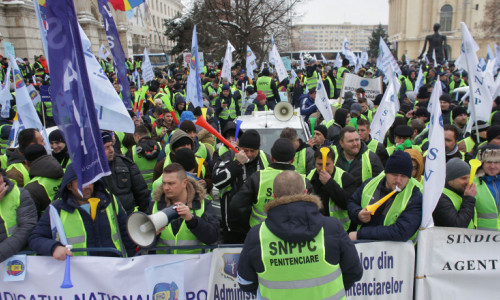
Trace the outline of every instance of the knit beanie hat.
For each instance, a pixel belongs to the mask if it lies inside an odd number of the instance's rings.
[[[494,125],[496,126],[491,126],[487,131],[487,138],[488,144],[492,140],[499,136],[500,136],[500,125]]]
[[[313,130],[318,131],[323,135],[325,139],[327,138],[328,130],[325,125],[319,125]]]
[[[258,92],[257,90],[257,97],[256,99],[260,101],[261,100],[267,99],[266,98],[266,96],[263,91],[259,90]]]
[[[60,142],[65,143],[65,141],[61,132],[58,128],[57,130],[52,131],[49,135],[49,142]]]
[[[295,149],[292,143],[289,139],[285,138],[281,138],[276,140],[272,148],[271,149],[271,155],[274,160],[278,162],[288,162],[294,159],[296,150]]]
[[[451,103],[452,100],[450,95],[446,93],[443,93],[439,98],[440,101],[444,101],[450,103]]]
[[[386,175],[390,173],[393,174],[399,174],[404,175],[410,178],[412,177],[413,165],[411,157],[409,153],[402,151],[395,151],[388,159],[386,163],[385,170]]]
[[[24,151],[24,155],[27,161],[31,163],[32,162],[36,160],[38,158],[44,155],[47,155],[46,149],[42,145],[38,144],[32,144],[27,147],[26,147]]]
[[[459,106],[455,107],[452,111],[452,116],[453,120],[460,115],[465,114],[467,114],[467,110],[463,107],[462,106]]]
[[[345,126],[347,116],[349,112],[347,109],[341,108],[335,112],[334,118],[335,122],[343,127]]]
[[[111,133],[107,131],[103,131],[102,134],[103,144],[105,144],[109,142],[112,142],[113,141]]]
[[[180,125],[180,129],[187,133],[192,132],[197,132],[195,124],[191,121],[187,120],[183,120]]]
[[[173,161],[174,162],[178,163],[183,166],[184,169],[189,172],[190,171],[194,169],[197,165],[196,159],[194,154],[193,151],[187,148],[182,148],[175,152],[175,153]]]
[[[260,136],[259,134],[256,130],[252,129],[244,132],[239,139],[239,147],[243,147],[253,149],[257,149],[257,151],[260,147]]]
[[[468,164],[459,158],[455,157],[448,161],[446,165],[446,181],[450,181],[463,176],[466,175],[470,174],[470,168],[469,164]]]

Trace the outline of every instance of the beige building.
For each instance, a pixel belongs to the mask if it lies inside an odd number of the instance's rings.
[[[480,25],[484,17],[486,4],[489,0],[413,0],[389,0],[389,24],[388,28],[389,40],[397,42],[397,54],[399,60],[404,53],[411,59],[416,59],[420,54],[423,48],[426,36],[433,34],[433,26],[436,22],[441,24],[440,34],[447,36],[448,52],[449,59],[456,59],[460,54],[461,41],[462,37],[460,22],[465,22],[480,49],[477,53],[479,57],[485,57],[488,44],[493,47],[493,43],[500,41],[500,37],[494,37],[486,35],[481,29]]]
[[[369,48],[369,38],[378,25],[356,25],[350,23],[336,24],[323,24],[319,25],[303,24],[294,25],[292,29],[292,38],[290,51],[311,50],[321,50],[340,51],[345,37],[347,38],[351,45],[353,51],[362,51]],[[382,26],[387,30],[387,25]]]
[[[158,52],[164,52],[160,44],[160,38],[165,46],[165,51],[169,51],[172,47],[172,43],[166,40],[162,18],[170,18],[182,12],[183,6],[180,0],[148,0],[149,6],[149,13],[141,15],[140,22],[133,22],[137,19],[138,11],[145,13],[145,5],[141,5],[133,18],[129,19],[124,12],[116,11],[110,6],[119,34],[126,57],[132,57],[132,53],[142,53],[146,46],[151,53]],[[17,57],[28,57],[33,64],[35,54],[39,55],[44,53],[34,7],[32,0],[0,0],[0,32],[4,41],[13,43]],[[91,41],[93,54],[98,54],[101,43],[109,49],[109,46],[103,24],[96,0],[74,0],[78,20]],[[159,31],[158,35],[153,24],[153,19]],[[0,48],[0,54],[4,55],[3,44]]]

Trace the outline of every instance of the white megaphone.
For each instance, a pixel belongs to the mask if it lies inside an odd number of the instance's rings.
[[[276,104],[273,113],[274,111],[274,116],[280,121],[285,122],[291,119],[293,115],[293,107],[290,103],[286,102],[280,102]]]
[[[156,238],[156,232],[167,225],[172,221],[180,217],[179,216],[176,210],[177,206],[173,205],[151,215],[147,215],[142,212],[136,212],[130,215],[127,222],[127,229],[130,237],[136,244],[142,247],[148,247],[152,246]]]

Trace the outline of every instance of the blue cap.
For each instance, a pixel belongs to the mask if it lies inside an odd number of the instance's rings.
[[[226,90],[230,90],[230,89],[229,85],[223,85],[222,87],[222,91]]]

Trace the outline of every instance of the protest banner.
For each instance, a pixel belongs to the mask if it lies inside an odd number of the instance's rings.
[[[500,232],[444,227],[434,227],[419,231],[418,239],[416,282],[415,287],[417,300],[448,299],[496,299],[498,295],[498,279],[500,275],[499,259],[500,245]]]
[[[365,243],[356,243],[356,247],[363,270],[363,277],[351,287],[346,293],[347,299],[396,299],[401,300],[408,299],[412,299],[413,295],[414,266],[413,262],[415,258],[414,245],[410,242],[369,242]]]
[[[344,77],[342,95],[341,93],[343,99],[346,91],[350,91],[354,94],[356,89],[361,88],[365,89],[365,98],[373,101],[378,94],[382,94],[382,82],[380,77],[374,78],[366,78],[355,75],[356,74],[346,73]]]

